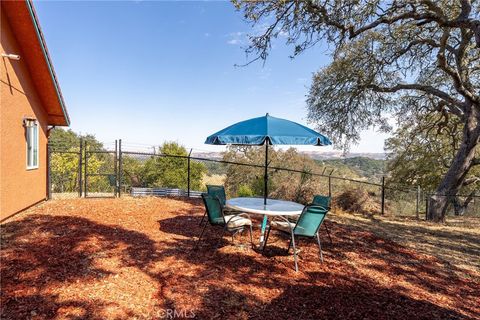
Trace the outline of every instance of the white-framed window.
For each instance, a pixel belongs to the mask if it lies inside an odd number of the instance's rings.
[[[27,169],[34,169],[38,168],[39,160],[39,145],[38,128],[38,124],[36,120],[28,119],[25,120],[26,136],[26,148],[27,160],[26,158]]]

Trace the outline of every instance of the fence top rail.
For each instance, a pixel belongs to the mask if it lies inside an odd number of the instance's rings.
[[[113,154],[111,153],[115,154],[115,150],[110,151],[106,150],[87,150],[84,152],[88,153],[92,153],[109,154]]]
[[[56,153],[72,154],[78,154],[76,155],[80,154],[80,151],[62,150],[52,150],[49,152]]]
[[[435,193],[425,192],[425,195],[428,196],[432,196],[449,197],[460,197],[465,198],[469,197],[476,198],[480,198],[480,195],[476,195],[474,194],[470,195],[462,194],[439,194]]]
[[[385,189],[387,190],[400,191],[406,193],[416,193],[419,191],[416,189],[408,189],[393,187],[385,185]]]

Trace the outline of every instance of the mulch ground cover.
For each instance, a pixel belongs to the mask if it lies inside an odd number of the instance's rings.
[[[334,243],[329,242],[324,229],[321,234],[324,252],[324,263],[320,263],[316,241],[300,241],[300,272],[294,272],[293,256],[284,253],[289,240],[272,231],[267,250],[262,254],[249,246],[248,232],[231,239],[227,236],[216,246],[221,230],[207,227],[207,236],[197,249],[193,249],[201,228],[199,223],[204,212],[201,201],[163,198],[126,198],[119,199],[88,199],[54,200],[33,208],[1,225],[1,319],[154,319],[171,318],[227,319],[479,319],[480,286],[479,275],[476,271],[459,269],[432,256],[420,253],[399,243],[378,237],[360,226],[328,220]],[[255,222],[254,241],[259,239],[259,226]]]

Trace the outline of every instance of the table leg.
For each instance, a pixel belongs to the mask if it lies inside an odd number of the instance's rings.
[[[264,248],[263,247],[264,241],[264,236],[266,228],[268,222],[268,218],[267,215],[264,215],[261,227],[260,244],[260,249]]]

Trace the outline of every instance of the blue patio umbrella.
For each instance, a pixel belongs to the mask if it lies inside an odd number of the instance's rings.
[[[331,141],[323,135],[313,130],[295,122],[270,116],[268,113],[264,116],[251,119],[236,123],[209,136],[205,142],[206,144],[221,145],[261,145],[265,144],[264,190],[264,204],[267,205],[268,186],[267,188],[268,178],[268,145],[309,145],[320,146],[331,145]]]

